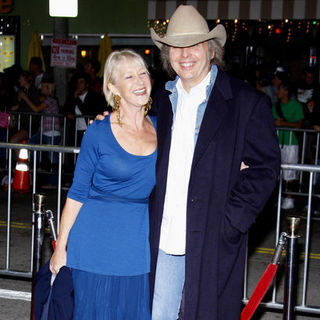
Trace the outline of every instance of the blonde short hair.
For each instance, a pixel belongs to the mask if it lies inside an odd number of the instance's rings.
[[[103,90],[105,97],[108,103],[111,107],[114,107],[113,95],[108,86],[109,83],[115,84],[118,72],[119,67],[119,63],[124,59],[126,59],[131,62],[134,62],[143,66],[148,71],[147,65],[144,60],[139,54],[132,50],[128,49],[118,51],[114,51],[109,55],[104,67],[104,71]]]

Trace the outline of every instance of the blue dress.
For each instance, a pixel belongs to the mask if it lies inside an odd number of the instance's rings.
[[[67,266],[72,267],[75,290],[75,310],[74,319],[127,319],[150,319],[149,310],[148,275],[150,268],[149,228],[148,198],[155,184],[155,167],[157,151],[147,156],[139,156],[128,153],[119,144],[112,133],[109,115],[102,121],[95,121],[88,129],[83,138],[75,170],[73,182],[68,194],[69,198],[83,203],[76,220],[69,233],[67,253]],[[151,118],[154,125],[155,119]]]

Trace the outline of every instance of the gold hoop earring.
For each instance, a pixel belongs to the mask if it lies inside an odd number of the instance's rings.
[[[120,103],[121,97],[118,95],[113,95],[113,98],[114,104],[113,108],[116,113],[116,115],[117,121],[120,126],[122,125],[121,121],[120,112]]]
[[[147,103],[144,108],[144,115],[145,117],[151,108],[152,103],[152,99],[150,96],[149,99]]]

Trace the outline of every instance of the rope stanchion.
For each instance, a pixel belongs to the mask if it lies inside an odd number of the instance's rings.
[[[288,230],[287,239],[287,247],[285,279],[284,298],[284,305],[283,320],[293,320],[295,316],[294,311],[296,295],[297,261],[297,255],[298,239],[300,236],[298,232],[301,220],[302,219],[298,217],[290,216],[287,219]]]
[[[33,282],[32,286],[31,307],[31,320],[35,320],[34,303],[34,281],[36,273],[39,271],[41,263],[42,258],[41,253],[41,248],[43,243],[44,235],[44,223],[45,217],[48,221],[53,241],[52,242],[53,250],[55,249],[56,235],[53,220],[54,216],[51,210],[44,211],[44,207],[46,200],[47,196],[44,194],[35,193],[33,197],[34,207],[33,216],[34,214],[34,236],[33,259],[33,268],[32,272],[33,276],[32,275]]]
[[[44,216],[43,207],[46,200],[46,195],[37,193],[33,195],[33,208],[34,206],[33,215],[33,221],[34,236],[33,255],[32,282],[32,287],[31,308],[31,312],[30,319],[33,320],[35,319],[33,298],[34,294],[34,279],[37,272],[39,271],[41,262],[41,249],[43,241],[44,233]]]
[[[56,242],[57,238],[55,229],[53,221],[54,219],[53,212],[50,210],[46,210],[45,214],[50,228],[51,234],[53,241],[52,239],[52,244],[53,250],[55,250]]]
[[[250,320],[265,294],[269,286],[277,271],[281,256],[283,250],[286,244],[286,239],[285,241],[286,233],[283,232],[281,235],[277,245],[275,251],[272,261],[269,265],[261,278],[258,283],[252,295],[247,304],[243,310],[241,314],[241,320]]]

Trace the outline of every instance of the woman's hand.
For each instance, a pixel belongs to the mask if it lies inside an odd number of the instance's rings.
[[[18,97],[21,101],[21,99],[26,100],[27,99],[27,95],[21,90],[20,89],[18,93]]]
[[[66,203],[62,212],[59,234],[58,238],[56,242],[56,246],[55,251],[50,260],[50,269],[53,274],[57,274],[59,272],[60,268],[66,265],[67,255],[67,249],[66,251],[67,246],[69,233],[76,219],[80,209],[82,207],[82,203],[67,197]]]
[[[50,270],[53,274],[57,274],[59,272],[60,268],[66,265],[66,250],[63,248],[56,248],[56,249],[50,260]]]

